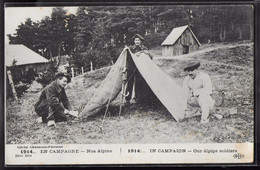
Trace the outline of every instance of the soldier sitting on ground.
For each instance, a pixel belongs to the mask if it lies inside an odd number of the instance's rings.
[[[55,124],[56,122],[67,121],[67,119],[66,114],[70,114],[76,116],[77,116],[77,112],[73,111],[71,111],[72,109],[68,99],[64,88],[71,80],[70,76],[69,75],[65,73],[60,72],[55,75],[55,79],[52,83],[45,87],[41,93],[41,94],[38,101],[35,105],[35,110],[39,117],[36,122],[42,122],[47,123],[48,126],[53,126],[57,125]]]

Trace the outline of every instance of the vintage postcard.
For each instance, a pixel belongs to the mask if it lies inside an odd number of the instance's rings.
[[[125,5],[65,6],[19,7],[6,4],[5,9],[5,119],[5,165],[89,165],[112,164],[165,164],[169,165],[180,164],[221,164],[254,163],[254,123],[255,118],[254,101],[254,6],[245,4],[229,5]]]

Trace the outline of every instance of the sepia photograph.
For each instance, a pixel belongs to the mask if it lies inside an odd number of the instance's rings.
[[[85,6],[21,7],[6,5],[4,10],[5,14],[4,29],[5,73],[5,160],[7,165],[93,164],[130,164],[227,163],[252,163],[254,159],[254,59],[254,6],[242,4],[232,5],[169,5],[121,5]]]

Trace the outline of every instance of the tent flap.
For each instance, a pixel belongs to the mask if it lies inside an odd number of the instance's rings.
[[[117,96],[120,92],[122,88],[122,80],[123,72],[124,60],[127,54],[127,52],[125,49],[120,55],[116,62],[111,69],[106,77],[101,84],[97,90],[94,95],[87,104],[82,111],[79,116],[90,116],[94,114],[103,108],[109,101],[113,101]]]
[[[173,79],[157,66],[150,58],[147,54],[143,53],[141,53],[138,57],[133,54],[131,54],[131,55],[136,66],[140,73],[143,77],[154,93],[161,102],[167,109],[175,119],[177,121],[178,121],[184,117],[184,112],[186,101],[185,103],[184,91],[182,87],[175,83]]]

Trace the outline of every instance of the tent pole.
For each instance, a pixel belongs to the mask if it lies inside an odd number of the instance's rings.
[[[122,94],[120,106],[119,113],[119,117],[120,117],[122,110],[122,108],[124,104],[126,95],[127,79],[127,52],[124,59],[123,77],[121,78],[123,78],[122,81]]]
[[[112,89],[108,102],[104,116],[101,124],[100,129],[100,130],[102,134],[102,130],[103,124],[105,120],[106,115],[108,111],[109,106],[111,102],[112,93],[115,87],[116,80],[115,82]],[[116,79],[117,79],[118,73],[120,70],[117,70],[117,72],[115,78]]]

